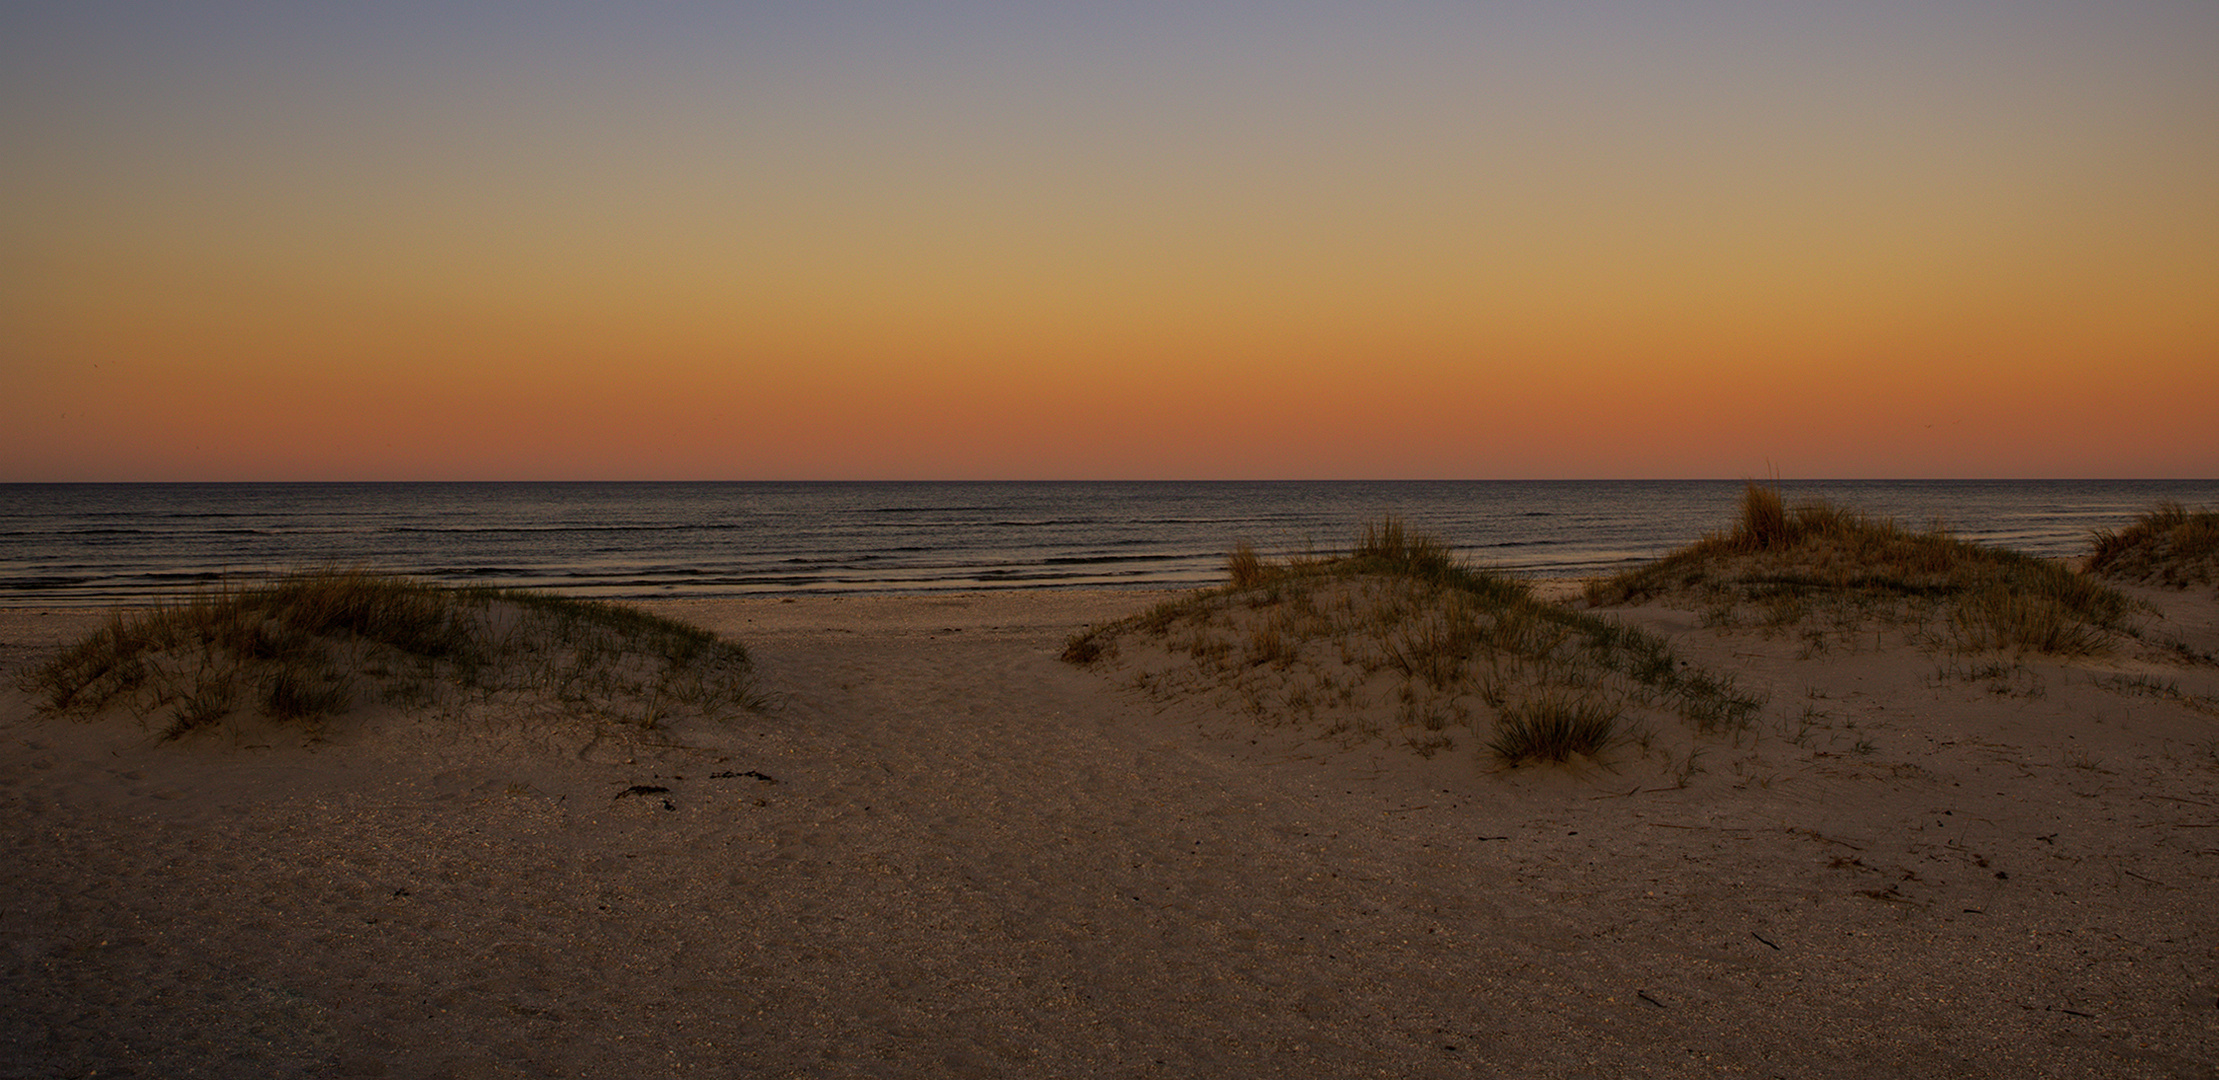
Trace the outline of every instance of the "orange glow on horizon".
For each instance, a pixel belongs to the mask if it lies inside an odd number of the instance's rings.
[[[1926,15],[1873,14],[1861,37],[1812,14],[1750,25],[1698,4],[1704,24],[1621,40],[1585,24],[1494,12],[1251,27],[1029,22],[1030,48],[983,57],[937,37],[847,39],[838,25],[572,26],[580,41],[653,40],[581,74],[549,60],[571,46],[532,39],[483,62],[398,13],[394,39],[326,72],[238,52],[223,32],[156,45],[3,20],[46,107],[0,103],[20,166],[0,179],[0,480],[487,478],[2002,476],[2219,476],[2210,405],[2219,395],[2219,140],[2212,12],[2148,9],[1985,33],[1987,11],[1948,3]],[[830,51],[808,64],[774,48],[741,65],[717,49],[784,33]]]

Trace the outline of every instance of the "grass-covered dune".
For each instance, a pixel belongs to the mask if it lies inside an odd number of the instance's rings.
[[[2157,659],[2208,661],[2209,657],[2146,626],[2151,613],[2097,575],[2181,581],[2209,564],[2215,517],[2162,506],[2124,534],[2098,534],[2091,574],[2058,562],[1967,542],[1938,527],[1917,531],[1822,502],[1789,507],[1775,489],[1751,483],[1731,525],[1639,568],[1588,584],[1585,610],[1539,600],[1528,583],[1459,562],[1438,538],[1413,534],[1393,518],[1370,527],[1347,554],[1267,560],[1243,545],[1228,557],[1228,582],[1071,637],[1063,659],[1085,665],[1114,660],[1133,685],[1160,697],[1212,697],[1268,726],[1288,726],[1344,740],[1399,743],[1428,756],[1469,738],[1506,763],[1591,757],[1631,740],[1647,753],[1675,718],[1686,735],[1737,734],[1750,728],[1765,700],[1727,675],[1682,661],[1663,638],[1598,609],[1654,601],[1700,612],[1705,626],[1799,634],[1809,655],[1887,634],[1927,652],[2062,657],[2103,656],[2130,642]]]
[[[2178,502],[2161,502],[2123,530],[2096,532],[2088,565],[2089,573],[2124,581],[2160,584],[2183,589],[2193,584],[2219,584],[2219,509],[2191,511]]]
[[[1660,638],[1608,619],[1539,600],[1527,583],[1463,564],[1436,538],[1412,534],[1391,519],[1370,527],[1347,555],[1270,561],[1243,545],[1228,558],[1229,582],[1072,637],[1063,654],[1067,661],[1090,665],[1114,659],[1133,669],[1132,682],[1159,696],[1221,695],[1265,725],[1292,725],[1353,744],[1375,740],[1399,743],[1428,756],[1470,737],[1507,763],[1591,756],[1624,739],[1646,740],[1652,723],[1676,717],[1700,732],[1737,731],[1750,725],[1763,701],[1721,676],[1684,664]]]
[[[1816,646],[1824,646],[1829,630],[1846,635],[1876,621],[1899,626],[1922,644],[1968,652],[2004,650],[2070,655],[2102,652],[2129,629],[2133,605],[2122,593],[2061,563],[1962,541],[1938,527],[1919,532],[1822,502],[1787,508],[1776,490],[1752,483],[1746,488],[1735,524],[1645,566],[1593,583],[1586,592],[1591,605],[1612,605],[1658,598],[1700,607],[1714,626],[1755,622],[1769,628],[1798,629]]]
[[[692,626],[624,606],[514,590],[446,588],[358,570],[322,570],[290,574],[265,583],[216,587],[178,602],[113,615],[96,631],[21,675],[21,685],[49,713],[85,716],[120,707],[154,723],[172,739],[249,714],[311,729],[361,703],[388,703],[408,707],[490,701],[560,710],[565,715],[647,730],[680,713],[709,714],[756,705],[752,667],[744,647]]]

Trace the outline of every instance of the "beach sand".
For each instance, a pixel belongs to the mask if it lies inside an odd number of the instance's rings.
[[[947,597],[722,600],[646,605],[744,642],[777,706],[725,726],[685,725],[667,747],[514,716],[473,718],[471,730],[368,709],[315,741],[252,726],[160,745],[127,716],[91,723],[35,718],[11,677],[17,667],[92,628],[96,613],[0,611],[0,843],[0,1077],[93,1076],[1443,1076],[2208,1077],[2219,1075],[2219,714],[2219,672],[2130,656],[2025,665],[1983,678],[1958,659],[1884,641],[1803,658],[1794,638],[1704,628],[1694,613],[1650,606],[1620,613],[1771,697],[1753,732],[1691,741],[1688,762],[1626,750],[1616,762],[1502,770],[1469,744],[1426,758],[1380,741],[1353,746],[1255,722],[1207,697],[1151,697],[1114,662],[1081,669],[1056,659],[1072,631],[1146,608],[1148,593],[1024,591]],[[2219,603],[2205,591],[2137,590],[2185,641],[2219,649]],[[2154,674],[2181,694],[2125,693],[2098,679]]]

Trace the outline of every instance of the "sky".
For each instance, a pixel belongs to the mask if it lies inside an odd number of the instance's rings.
[[[1628,2],[944,4],[190,3],[25,0],[0,7],[0,481],[633,479],[2219,477],[2219,3],[2179,2]]]

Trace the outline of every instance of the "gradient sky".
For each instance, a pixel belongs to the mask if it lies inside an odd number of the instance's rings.
[[[1010,478],[2219,477],[2219,3],[2180,2],[1560,3],[690,4],[25,3],[0,7],[0,480]]]

